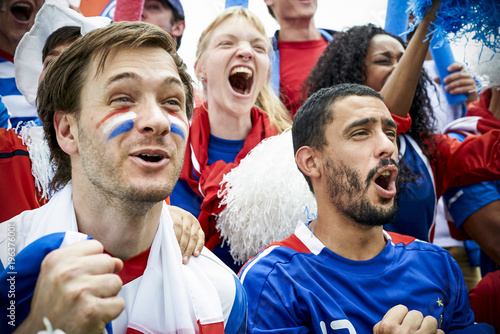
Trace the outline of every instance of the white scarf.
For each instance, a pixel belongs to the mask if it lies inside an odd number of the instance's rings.
[[[164,204],[161,214],[159,226],[151,247],[148,263],[139,286],[133,305],[126,305],[126,311],[129,315],[128,328],[144,333],[198,333],[200,326],[224,322],[222,309],[217,291],[196,261],[190,261],[188,265],[183,265],[181,253],[173,229],[173,223],[166,204]],[[70,183],[53,197],[49,203],[39,209],[25,212],[15,221],[18,225],[18,252],[27,245],[45,235],[59,232],[78,231],[72,196],[72,187]]]

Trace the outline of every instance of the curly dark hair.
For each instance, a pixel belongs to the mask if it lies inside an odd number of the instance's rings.
[[[303,97],[308,97],[320,89],[343,83],[352,83],[363,84],[367,68],[365,62],[370,42],[375,35],[387,35],[396,39],[406,48],[405,44],[402,39],[387,32],[383,29],[373,24],[367,24],[360,26],[355,26],[343,32],[338,32],[328,46],[311,72],[303,88]],[[431,153],[435,148],[432,134],[435,120],[429,97],[426,88],[426,84],[432,84],[431,80],[424,69],[422,69],[412,104],[409,112],[412,119],[411,127],[406,133],[416,141],[427,157],[431,164],[435,164],[435,160]]]

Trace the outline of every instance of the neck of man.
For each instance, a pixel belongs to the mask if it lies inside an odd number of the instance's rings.
[[[500,120],[500,87],[493,87],[491,91],[492,91],[492,94],[490,102],[488,109],[496,118]]]
[[[229,140],[241,140],[246,138],[253,126],[250,112],[233,112],[234,110],[228,112],[218,109],[208,107],[208,110],[210,129],[211,134],[219,138]]]
[[[73,202],[79,231],[88,235],[101,242],[107,252],[124,261],[137,255],[150,248],[158,228],[163,202],[145,204],[118,199],[102,192],[94,187],[86,187],[73,181]]]
[[[301,19],[287,20],[280,23],[280,29],[278,35],[279,41],[306,41],[317,40],[321,38],[322,36],[320,32],[316,27],[313,18],[306,19]]]
[[[369,260],[377,256],[385,247],[387,242],[385,239],[382,226],[364,226],[354,221],[340,212],[330,205],[326,210],[320,210],[320,205],[318,202],[318,218],[311,223],[309,228],[313,230],[314,235],[329,249],[338,255],[350,260],[357,261],[364,261]]]

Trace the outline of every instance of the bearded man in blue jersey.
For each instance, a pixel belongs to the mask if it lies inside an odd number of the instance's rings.
[[[317,200],[318,214],[316,219],[306,223],[299,222],[294,234],[285,240],[271,244],[243,267],[239,275],[249,297],[248,326],[250,333],[307,333],[410,333],[493,333],[493,329],[486,324],[474,324],[474,316],[469,306],[468,295],[459,266],[445,250],[433,245],[383,230],[383,225],[393,220],[398,210],[396,200],[398,175],[396,135],[396,125],[378,93],[364,85],[344,84],[319,90],[300,108],[294,120],[292,133],[296,164],[305,177]]]

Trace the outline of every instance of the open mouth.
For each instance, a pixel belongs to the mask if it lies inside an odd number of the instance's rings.
[[[229,81],[233,90],[240,94],[246,95],[250,92],[253,82],[253,74],[252,70],[246,67],[235,67],[231,72],[229,77]]]
[[[164,156],[159,154],[146,154],[145,153],[137,155],[139,158],[147,162],[151,162],[156,163],[160,161],[164,158]]]
[[[375,177],[374,182],[376,185],[376,189],[380,197],[387,199],[390,199],[396,196],[397,192],[396,185],[396,181],[398,173],[397,167],[393,166],[388,166],[379,174]]]
[[[31,16],[33,12],[33,8],[31,4],[23,2],[17,2],[19,3],[14,3],[10,10],[12,14],[18,21],[26,23],[30,21]]]
[[[386,190],[388,190],[388,188],[390,184],[392,179],[391,176],[392,173],[388,170],[382,172],[379,177],[378,177],[374,180],[377,185]]]

